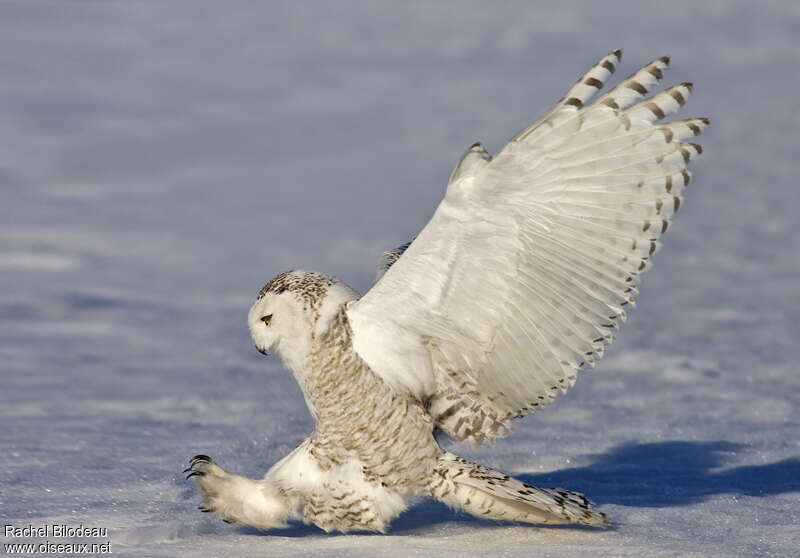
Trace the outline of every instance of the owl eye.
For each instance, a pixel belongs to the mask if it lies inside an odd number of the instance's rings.
[[[273,314],[269,314],[269,315],[262,316],[260,319],[265,325],[269,326],[271,321],[272,315]]]

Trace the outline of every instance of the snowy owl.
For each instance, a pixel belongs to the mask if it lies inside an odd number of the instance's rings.
[[[702,152],[701,146],[683,141],[698,135],[710,122],[705,117],[658,123],[684,105],[693,85],[685,82],[644,99],[659,81],[670,59],[662,56],[592,103],[588,102],[614,71],[622,56],[618,49],[594,65],[545,116],[513,137],[493,158],[478,142],[469,147],[452,173],[442,203],[414,241],[384,255],[376,284],[362,297],[334,277],[316,272],[292,271],[278,275],[262,288],[249,313],[249,328],[258,351],[276,350],[300,385],[317,429],[257,481],[227,472],[206,455],[195,456],[185,473],[195,478],[203,499],[202,508],[226,521],[266,529],[283,527],[290,518],[311,522],[327,531],[384,530],[414,496],[429,497],[482,518],[532,523],[604,526],[609,522],[583,495],[559,488],[538,488],[443,450],[436,441],[440,431],[460,441],[485,442],[509,434],[512,419],[541,409],[575,382],[577,371],[599,359],[637,293],[637,286],[681,202],[690,175],[686,163]]]

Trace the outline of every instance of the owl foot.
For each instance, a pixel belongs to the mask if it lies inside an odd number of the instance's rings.
[[[220,501],[222,495],[220,490],[226,483],[226,478],[231,476],[226,472],[208,456],[203,454],[198,454],[191,459],[190,465],[182,472],[186,474],[186,479],[197,477],[197,485],[200,489],[203,499],[203,505],[197,507],[203,513],[214,513],[221,516],[222,520],[229,524],[235,521],[220,514],[220,508],[224,508],[224,502]]]
[[[227,523],[234,523],[267,529],[285,526],[285,520],[290,511],[285,498],[278,489],[265,480],[254,480],[226,472],[210,457],[201,454],[193,457],[184,472],[187,479],[194,477],[202,497],[202,505],[197,508],[204,513],[212,513]]]

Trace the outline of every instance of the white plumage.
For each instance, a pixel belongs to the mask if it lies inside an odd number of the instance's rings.
[[[225,519],[264,528],[281,526],[287,518],[302,518],[328,530],[369,529],[383,531],[414,494],[427,495],[482,517],[539,523],[580,523],[603,526],[607,520],[582,496],[565,490],[536,488],[441,450],[432,435],[435,426],[460,440],[483,442],[509,433],[510,420],[545,406],[574,383],[578,369],[596,363],[635,299],[638,284],[681,202],[690,177],[685,165],[703,149],[685,141],[699,134],[709,121],[704,118],[657,123],[683,106],[693,87],[687,82],[645,99],[659,81],[669,59],[656,59],[593,103],[587,104],[618,65],[622,52],[614,51],[589,70],[547,115],[515,136],[494,158],[478,143],[469,148],[452,173],[443,202],[413,242],[383,256],[375,286],[363,297],[328,275],[296,271],[279,275],[263,289],[249,315],[253,339],[262,353],[275,347],[298,380],[318,427],[313,434],[258,482],[227,474],[205,455],[196,457],[187,472],[198,477],[206,508]]]

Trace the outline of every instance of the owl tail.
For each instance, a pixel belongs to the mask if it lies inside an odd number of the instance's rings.
[[[581,494],[561,489],[545,489],[533,487],[509,476],[458,457],[448,452],[442,452],[430,488],[432,497],[452,507],[464,510],[477,517],[518,522],[550,524],[564,524],[575,523],[599,527],[609,526],[609,522],[605,514],[592,508],[592,503]]]

